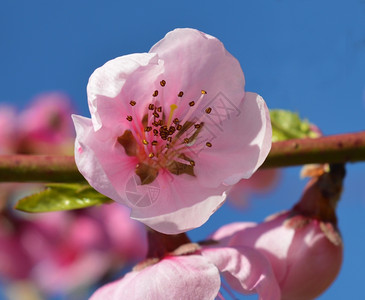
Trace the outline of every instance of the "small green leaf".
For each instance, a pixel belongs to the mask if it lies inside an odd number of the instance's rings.
[[[47,184],[45,190],[39,192],[35,194],[26,197],[18,201],[15,207],[18,210],[35,213],[44,212],[68,210],[78,209],[102,204],[112,202],[112,200],[105,196],[99,193],[90,186],[86,184],[75,184],[53,183],[51,184]]]
[[[272,126],[273,133],[272,140],[273,142],[286,140],[290,139],[305,138],[309,137],[312,138],[317,137],[320,135],[311,129],[310,123],[306,120],[301,120],[298,114],[290,111],[277,109],[275,110],[270,110],[270,114]]]

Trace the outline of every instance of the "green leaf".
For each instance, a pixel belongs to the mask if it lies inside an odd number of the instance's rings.
[[[75,184],[54,183],[50,184],[47,184],[45,190],[39,192],[35,194],[26,197],[18,201],[15,207],[18,210],[35,213],[44,212],[68,210],[78,209],[112,202],[112,200],[105,196],[99,193],[90,186],[86,184]]]
[[[311,124],[306,120],[301,120],[298,114],[290,111],[277,109],[275,110],[270,110],[270,114],[272,126],[273,133],[272,140],[273,142],[286,140],[290,139],[305,138],[309,137],[311,138],[318,137],[320,134],[316,132],[311,129]]]

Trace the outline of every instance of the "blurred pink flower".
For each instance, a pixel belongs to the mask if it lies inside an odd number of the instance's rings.
[[[256,172],[248,179],[243,179],[233,186],[229,192],[227,197],[229,202],[230,203],[239,208],[245,208],[249,204],[248,199],[253,194],[259,194],[266,193],[275,188],[280,178],[280,170],[272,168],[270,169],[261,169]]]
[[[57,212],[35,215],[30,219],[12,219],[12,226],[16,227],[16,231],[9,230],[4,234],[4,227],[0,227],[0,275],[10,280],[16,280],[26,278],[33,280],[41,290],[49,293],[58,292],[66,293],[81,287],[93,284],[110,271],[115,271],[123,267],[126,262],[144,258],[147,251],[145,232],[140,223],[129,218],[129,211],[117,203],[100,207],[71,212]],[[115,226],[112,233],[110,226]],[[0,220],[6,221],[4,217]]]
[[[0,154],[9,154],[13,153],[16,149],[17,138],[16,117],[16,112],[14,108],[10,106],[0,105]]]
[[[126,55],[110,61],[98,69],[91,75],[87,89],[91,119],[73,115],[77,136],[75,150],[75,160],[80,171],[94,188],[112,199],[132,208],[131,216],[160,232],[174,234],[201,226],[224,202],[227,190],[241,179],[250,177],[266,158],[271,146],[271,126],[267,107],[263,99],[257,94],[244,92],[244,77],[239,62],[227,52],[221,42],[213,37],[193,29],[176,29],[168,34],[147,53]]]
[[[90,300],[144,299],[149,300],[160,299],[214,299],[219,293],[221,282],[219,272],[223,275],[231,287],[245,294],[258,293],[261,299],[270,300],[280,300],[280,290],[276,282],[269,262],[256,250],[246,247],[204,247],[192,254],[178,256],[168,255],[158,262],[146,267],[141,270],[128,273],[121,279],[101,287],[91,296]]]
[[[0,217],[0,278],[7,280],[21,280],[25,279],[29,276],[29,272],[32,266],[32,262],[26,250],[22,246],[20,240],[13,234],[15,229],[12,225],[8,223],[6,219]]]
[[[44,154],[62,154],[70,152],[74,137],[74,132],[71,119],[71,115],[74,111],[69,97],[63,93],[57,92],[51,92],[38,95],[27,109],[21,112],[17,121],[18,129],[18,134],[19,148],[17,152],[25,153]]]

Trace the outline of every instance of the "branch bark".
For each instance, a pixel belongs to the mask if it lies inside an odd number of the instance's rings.
[[[284,167],[314,163],[343,163],[350,162],[365,161],[365,130],[364,132],[335,135],[313,139],[295,139],[273,143],[272,148],[262,168]],[[81,182],[86,180],[83,177],[78,171],[72,156],[55,156],[15,155],[0,155],[0,182]]]

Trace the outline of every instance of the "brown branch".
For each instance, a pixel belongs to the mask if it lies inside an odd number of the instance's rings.
[[[365,161],[365,131],[362,132],[336,135],[312,139],[297,139],[273,143],[272,148],[262,168],[282,167],[307,164],[312,163],[341,163],[361,161]],[[0,182],[78,182],[85,180],[78,171],[72,156],[44,156],[22,155],[2,155],[0,158]]]
[[[341,163],[361,161],[365,161],[365,131],[357,133],[341,134],[317,138],[297,139],[290,140],[273,143],[272,148],[266,160],[262,166],[262,168],[278,167],[283,167],[307,164],[312,163]]]
[[[0,155],[0,182],[75,182],[86,181],[79,172],[76,166],[73,156],[59,156],[37,155]]]

